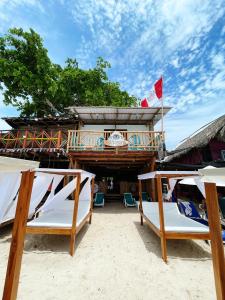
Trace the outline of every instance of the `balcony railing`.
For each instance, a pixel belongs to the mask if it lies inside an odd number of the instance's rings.
[[[15,149],[66,149],[67,142],[67,138],[68,134],[67,131],[57,130],[59,131],[49,130],[50,131],[42,130],[36,130],[32,131],[28,130],[12,130],[8,131],[0,131],[0,150],[6,149],[4,150]]]
[[[163,138],[163,133],[158,131],[119,131],[126,145],[110,146],[108,142],[111,135],[114,131],[112,130],[103,131],[81,130],[68,130],[68,135],[67,152],[78,151],[118,151],[157,151],[162,144]]]

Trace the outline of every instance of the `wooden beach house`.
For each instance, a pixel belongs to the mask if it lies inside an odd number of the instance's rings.
[[[124,192],[133,192],[133,194],[138,194],[137,181],[137,175],[142,172],[155,170],[155,164],[165,139],[165,132],[155,130],[154,127],[161,119],[162,115],[161,107],[143,108],[91,107],[78,107],[74,106],[67,109],[68,113],[68,117],[55,117],[28,119],[30,118],[3,118],[13,129],[1,132],[0,137],[0,155],[22,158],[33,160],[40,161],[40,167],[63,168],[80,168],[95,173],[100,184],[100,189],[110,198],[116,199],[121,197]],[[164,115],[171,109],[168,107],[164,107]]]

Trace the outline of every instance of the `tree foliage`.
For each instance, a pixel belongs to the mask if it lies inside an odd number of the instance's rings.
[[[14,28],[9,30],[8,34],[0,38],[0,88],[3,89],[4,103],[13,105],[20,111],[22,116],[35,116],[39,117],[59,113],[65,113],[65,108],[72,105],[99,106],[128,106],[135,105],[137,99],[133,96],[129,96],[127,92],[120,89],[119,83],[111,82],[107,76],[106,69],[110,68],[110,64],[101,57],[97,59],[96,65],[93,69],[85,70],[79,68],[78,62],[74,59],[68,58],[65,63],[65,67],[52,63],[48,55],[48,51],[44,48],[42,39],[35,31],[31,29],[27,32],[22,29]]]

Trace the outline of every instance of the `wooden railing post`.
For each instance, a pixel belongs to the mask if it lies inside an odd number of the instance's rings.
[[[23,148],[26,148],[27,136],[28,136],[28,132],[26,129],[25,134],[25,136],[23,138]]]
[[[26,229],[26,225],[27,221],[29,208],[34,176],[34,172],[28,171],[24,171],[26,172],[22,172],[22,175],[16,212],[12,233],[12,239],[11,243],[7,269],[4,289],[3,296],[2,300],[15,300],[17,296],[18,286],[21,267],[22,258]]]
[[[60,149],[61,148],[62,140],[62,132],[60,129],[58,132],[57,148]]]

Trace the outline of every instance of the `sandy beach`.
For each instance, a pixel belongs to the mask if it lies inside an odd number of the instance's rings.
[[[210,246],[203,241],[182,240],[176,241],[168,241],[168,264],[164,263],[161,258],[160,240],[149,228],[145,223],[143,227],[140,226],[138,211],[134,208],[125,209],[120,203],[109,203],[103,208],[95,209],[91,225],[87,224],[77,236],[75,257],[71,257],[68,252],[69,248],[69,237],[43,235],[26,237],[18,294],[18,299],[22,300],[83,299],[99,300],[104,299],[110,300],[115,299],[139,300],[146,299],[216,299],[212,264],[210,250]],[[10,244],[12,226],[8,226],[0,230],[0,289],[2,294]]]

